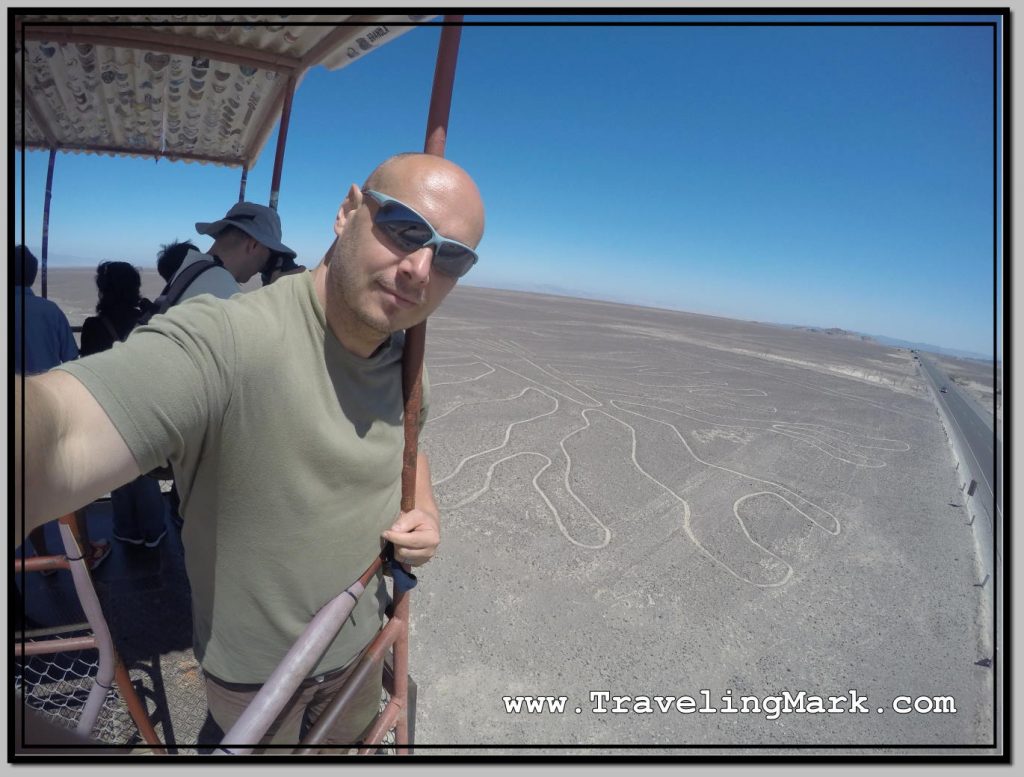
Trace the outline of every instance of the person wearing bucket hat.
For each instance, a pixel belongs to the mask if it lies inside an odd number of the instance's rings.
[[[195,278],[180,296],[181,301],[206,293],[221,298],[227,298],[241,291],[240,284],[246,283],[257,273],[261,273],[265,285],[282,272],[295,272],[306,268],[295,264],[296,253],[281,241],[282,233],[280,218],[272,208],[243,200],[232,206],[224,217],[214,222],[197,222],[195,226],[197,233],[214,237],[214,242],[205,254],[189,250],[174,277],[196,262],[213,259],[215,264]]]
[[[434,557],[440,542],[440,517],[425,453],[416,456],[415,508],[401,511],[403,420],[402,359],[406,330],[428,318],[475,263],[485,221],[481,196],[469,173],[444,158],[418,153],[393,156],[374,169],[361,187],[353,184],[332,216],[333,241],[315,270],[285,277],[260,290],[221,301],[203,296],[169,309],[114,348],[16,386],[15,408],[23,406],[27,447],[16,443],[15,479],[33,499],[16,490],[15,514],[22,508],[29,528],[169,460],[181,493],[184,555],[192,599],[194,650],[205,676],[209,711],[215,723],[228,732],[316,614],[361,574],[388,541],[398,562],[418,567]],[[234,745],[295,745],[330,703],[380,629],[388,599],[382,575],[370,581],[346,621],[260,742],[230,742]],[[359,672],[344,711],[321,744],[343,747],[358,741],[378,711],[382,680],[380,666]],[[230,225],[255,240],[241,225],[264,224],[280,244],[271,222],[239,221],[234,208],[222,222],[199,226],[217,231]],[[430,386],[424,369],[420,425],[430,414]]]

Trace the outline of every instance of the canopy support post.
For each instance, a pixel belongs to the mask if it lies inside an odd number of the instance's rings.
[[[444,18],[446,25],[442,30],[435,69],[424,149],[425,153],[444,156],[448,122],[453,91],[459,44],[461,35],[463,15],[449,15]]]
[[[43,220],[42,224],[41,263],[41,297],[47,298],[47,272],[48,250],[48,232],[51,201],[53,176],[57,151],[57,147],[51,147],[49,157],[45,191]]]
[[[277,211],[283,163],[283,159],[286,143],[294,92],[296,85],[296,74],[292,71],[288,76],[288,80],[285,86],[285,96],[279,126],[276,153],[272,179],[269,205],[273,210]]]
[[[446,26],[442,29],[437,58],[423,152],[444,157],[458,49],[461,33],[462,15],[450,15],[445,17]],[[403,462],[402,483],[402,509],[406,511],[413,508],[416,473],[416,455],[420,407],[422,396],[422,358],[425,342],[425,321],[407,330],[403,360],[403,371],[406,404],[404,414],[406,449]]]
[[[403,386],[405,398],[404,420],[405,444],[403,459],[401,509],[406,512],[415,508],[415,492],[419,421],[422,398],[422,374],[426,329],[426,320],[407,330],[403,355]],[[442,29],[435,69],[424,147],[425,153],[444,157],[448,124],[462,20],[462,15],[450,15],[445,17],[446,26]],[[394,695],[405,703],[408,693],[409,652],[408,648],[409,592],[396,593],[394,604],[394,617],[406,625],[394,645]],[[407,704],[397,722],[395,735],[398,754],[410,754],[412,747]]]
[[[244,201],[247,181],[248,169],[248,163],[244,163],[242,167],[239,195],[238,201],[240,202]]]

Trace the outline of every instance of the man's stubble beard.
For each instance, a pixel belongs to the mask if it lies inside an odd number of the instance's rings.
[[[361,304],[360,296],[367,300],[373,294],[377,287],[377,281],[376,276],[370,276],[367,280],[367,286],[361,290],[359,280],[352,271],[344,256],[337,256],[332,259],[332,264],[337,262],[337,269],[339,273],[339,287],[343,301],[350,312],[355,321],[385,339],[392,334],[392,330],[389,320],[382,314],[375,316]]]

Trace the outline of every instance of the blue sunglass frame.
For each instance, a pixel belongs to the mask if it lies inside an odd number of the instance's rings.
[[[434,256],[431,266],[446,276],[458,278],[463,276],[475,265],[479,258],[474,249],[458,241],[443,236],[418,212],[400,200],[375,190],[364,189],[363,194],[372,198],[379,207],[373,218],[374,223],[387,233],[387,224],[378,222],[381,213],[390,205],[402,208],[428,229],[431,235],[429,240],[422,243],[406,240],[417,248],[428,246],[434,248]],[[470,260],[459,260],[449,256],[442,255],[439,250],[443,245],[451,245],[460,249]],[[389,239],[396,241],[389,232]],[[404,246],[398,245],[404,250]]]

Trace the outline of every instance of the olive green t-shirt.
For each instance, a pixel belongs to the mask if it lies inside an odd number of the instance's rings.
[[[195,652],[205,671],[232,683],[260,683],[266,680],[318,610],[357,579],[383,547],[380,535],[399,513],[403,410],[400,363],[405,333],[398,333],[367,359],[349,353],[329,331],[309,273],[285,277],[263,289],[221,300],[205,294],[173,307],[106,352],[64,365],[100,402],[144,472],[170,460],[181,499],[186,568],[192,592]],[[346,665],[372,638],[381,626],[385,592],[380,578],[370,585],[312,675]]]

